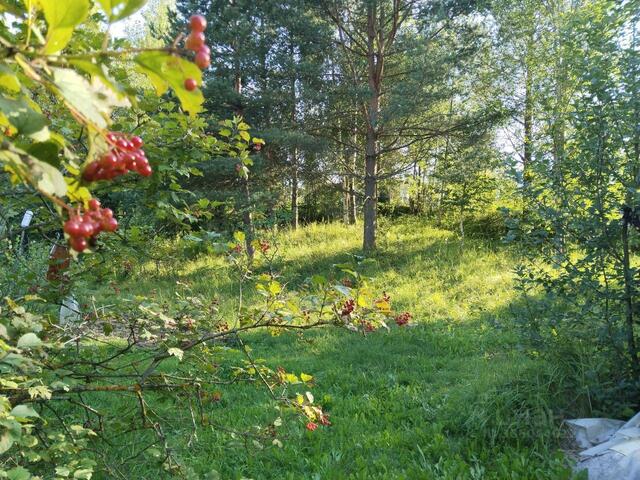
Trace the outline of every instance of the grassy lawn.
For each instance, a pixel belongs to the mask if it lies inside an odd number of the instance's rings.
[[[384,227],[375,261],[365,268],[378,289],[389,292],[395,309],[411,311],[418,326],[363,336],[331,328],[302,334],[286,333],[275,337],[259,333],[246,337],[256,356],[266,358],[271,367],[314,374],[313,393],[330,415],[333,426],[307,432],[302,421],[287,417],[281,429],[283,447],[258,448],[211,426],[198,426],[197,439],[188,442],[193,427],[187,411],[170,402],[156,404],[156,413],[168,422],[170,443],[180,461],[191,468],[194,478],[313,479],[554,479],[571,478],[569,464],[558,451],[560,433],[552,409],[561,401],[553,391],[563,377],[558,367],[524,353],[512,325],[510,305],[518,300],[511,287],[514,258],[504,246],[473,240],[459,241],[454,234],[426,226],[398,222]],[[330,274],[334,265],[359,252],[360,229],[334,225],[312,225],[295,232],[276,236],[283,256],[277,265],[285,281],[294,284],[314,273]],[[134,270],[120,289],[127,294],[153,294],[161,300],[172,301],[177,280],[195,292],[219,298],[222,311],[234,308],[234,287],[219,257],[204,255],[193,260],[170,262]],[[252,385],[237,385],[221,388],[222,400],[204,404],[205,414],[217,424],[241,429],[272,420],[279,416],[265,392]],[[143,454],[120,467],[130,479],[165,478],[153,455]],[[123,460],[152,437],[142,432],[115,441],[104,453],[113,463]],[[241,358],[237,351],[213,351],[211,362],[232,364]],[[96,295],[100,302],[115,301],[116,293],[105,288]]]

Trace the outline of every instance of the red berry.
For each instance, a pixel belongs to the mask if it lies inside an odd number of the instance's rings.
[[[113,153],[109,152],[102,157],[100,161],[100,166],[101,166],[106,169],[112,169],[117,165],[118,161],[117,157]]]
[[[84,251],[87,248],[88,244],[87,240],[85,238],[77,236],[73,236],[69,239],[69,243],[73,250],[80,252]]]
[[[89,219],[83,219],[82,223],[80,225],[80,235],[85,238],[90,237],[94,234],[94,226],[93,222]]]
[[[192,91],[196,89],[197,87],[197,83],[195,79],[191,78],[187,78],[184,82],[184,86],[187,91]]]
[[[148,165],[143,165],[143,166],[139,168],[138,173],[144,177],[146,177],[150,176],[153,172],[153,171],[150,165],[146,164]]]
[[[117,140],[117,135],[113,132],[109,132],[106,136],[107,139],[110,143],[115,144]]]
[[[117,147],[121,149],[122,150],[126,150],[130,149],[130,144],[126,139],[122,138],[119,138],[116,143]]]
[[[308,422],[306,425],[307,430],[312,431],[316,430],[318,426],[316,423],[312,422]]]
[[[101,206],[100,201],[94,198],[93,198],[89,200],[88,205],[90,210],[97,211],[100,207]]]
[[[67,220],[64,225],[64,231],[68,234],[73,237],[75,236],[79,236],[81,231],[81,224],[76,218],[72,218],[72,219]]]
[[[197,32],[203,32],[206,28],[207,24],[206,20],[203,16],[199,15],[195,15],[191,16],[190,21],[189,20],[191,30]]]
[[[193,31],[187,38],[185,43],[185,47],[190,50],[194,51],[198,51],[203,44],[204,46],[205,40],[205,35],[201,32]]]
[[[118,227],[118,223],[116,219],[112,217],[108,218],[106,218],[102,220],[101,226],[104,231],[110,232],[114,232]]]
[[[206,54],[206,55],[210,55],[211,52],[209,47],[205,44],[198,49],[197,53],[201,53],[202,52]]]
[[[198,67],[202,70],[203,70],[209,67],[210,63],[210,57],[206,52],[202,51],[196,54],[195,58],[195,62]]]
[[[130,141],[134,148],[138,149],[142,147],[144,142],[143,141],[139,136],[134,136],[132,137],[131,137]]]
[[[103,219],[104,218],[109,218],[113,217],[113,212],[111,209],[107,208],[103,208],[101,211]]]
[[[100,166],[98,162],[92,162],[84,169],[83,174],[83,179],[87,181],[92,181],[97,180],[96,175],[98,172]]]

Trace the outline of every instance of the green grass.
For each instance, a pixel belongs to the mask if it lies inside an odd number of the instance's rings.
[[[315,375],[314,395],[330,414],[333,426],[308,432],[301,421],[287,415],[281,429],[283,448],[244,448],[238,440],[211,426],[199,426],[196,440],[187,445],[192,426],[186,411],[170,400],[156,405],[156,413],[168,423],[166,432],[177,457],[198,479],[215,470],[224,479],[404,479],[551,479],[572,478],[567,460],[559,453],[559,422],[552,412],[561,399],[554,393],[563,376],[561,368],[525,354],[513,329],[510,307],[517,299],[512,287],[513,255],[502,245],[470,240],[461,242],[454,234],[408,220],[386,226],[380,237],[380,249],[364,273],[375,278],[374,287],[389,292],[395,309],[411,311],[418,326],[363,336],[332,328],[301,334],[287,333],[274,337],[262,333],[247,337],[256,357],[266,358],[269,366]],[[222,312],[231,312],[235,304],[235,287],[221,259],[208,254],[189,261],[176,253],[173,261],[137,267],[119,288],[128,294],[153,294],[162,301],[172,302],[177,281],[203,296],[219,298]],[[360,250],[360,228],[337,225],[311,225],[293,233],[287,232],[277,236],[283,258],[277,263],[283,279],[292,285],[315,273],[331,274],[333,264],[348,260]],[[221,388],[223,400],[204,404],[207,416],[219,424],[242,430],[278,417],[265,392],[253,385],[236,385]],[[123,466],[127,478],[156,479],[165,475],[151,455],[142,455]],[[133,454],[132,440],[140,447],[151,436],[137,434],[102,452],[114,463]],[[241,358],[233,352],[215,352],[211,361],[231,364]],[[117,295],[105,289],[97,294],[99,302],[113,301]],[[118,401],[104,407],[118,408]]]

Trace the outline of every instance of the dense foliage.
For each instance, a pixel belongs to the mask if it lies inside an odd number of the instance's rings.
[[[413,432],[413,422],[437,419],[429,431],[435,441],[392,473],[412,477],[419,471],[448,478],[526,478],[531,467],[537,478],[570,478],[567,460],[548,456],[560,445],[559,423],[567,415],[624,416],[639,409],[640,340],[638,336],[640,196],[640,0],[318,0],[0,0],[0,367],[0,478],[125,478],[148,460],[169,476],[217,478],[188,454],[203,432],[217,432],[252,455],[269,450],[284,451],[292,435],[327,433],[339,412],[331,395],[313,395],[316,373],[281,362],[281,345],[309,346],[302,358],[317,353],[316,338],[350,347],[337,333],[310,333],[322,327],[344,327],[350,337],[379,346],[398,338],[415,344],[392,349],[412,355],[421,341],[453,363],[452,352],[469,352],[491,363],[515,355],[514,377],[483,391],[466,421],[444,421],[442,411],[465,402],[416,389],[407,395],[413,416],[385,417],[387,404],[348,376],[329,375],[338,394],[363,391],[364,413],[352,412],[350,419],[385,419]],[[228,413],[212,418],[228,396],[251,403],[252,417]],[[314,474],[335,476],[343,454],[328,448]],[[469,434],[478,437],[447,458],[441,439]],[[219,467],[230,478],[261,473],[256,465],[242,469],[230,461]],[[385,474],[358,456],[359,467],[344,467],[356,477]],[[428,384],[441,367],[415,362],[428,370],[413,373]],[[509,410],[530,427],[519,431],[504,418]],[[406,327],[427,321],[435,327],[412,335]],[[276,351],[256,354],[248,344],[255,341]],[[401,376],[413,388],[411,374],[389,373],[390,386]],[[357,342],[345,359],[368,349]],[[299,462],[290,462],[295,475],[306,475]],[[509,443],[533,446],[526,454]],[[326,371],[343,367],[335,357]],[[476,273],[487,267],[486,285]],[[466,344],[479,338],[478,351]],[[455,375],[477,375],[461,368]]]

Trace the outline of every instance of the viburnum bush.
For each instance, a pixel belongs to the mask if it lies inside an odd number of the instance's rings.
[[[276,332],[335,325],[366,334],[385,326],[394,316],[388,295],[377,296],[352,266],[338,266],[350,280],[337,283],[319,275],[311,278],[296,292],[283,287],[273,263],[278,248],[265,239],[250,243],[261,256],[261,265],[247,258],[244,233],[238,231],[231,242],[218,244],[218,250],[226,255],[239,284],[239,307],[233,319],[221,315],[214,300],[180,291],[171,307],[150,298],[120,298],[117,308],[94,306],[76,322],[61,323],[35,294],[6,300],[0,309],[0,479],[61,478],[89,479],[97,467],[113,478],[129,478],[100,453],[97,442],[140,429],[153,437],[130,457],[153,451],[166,471],[185,477],[185,470],[153,405],[163,396],[170,396],[194,427],[188,442],[194,441],[199,424],[217,425],[203,413],[203,402],[219,400],[223,386],[243,380],[265,387],[282,413],[293,412],[310,431],[332,424],[308,388],[313,384],[313,376],[270,367],[252,355],[240,334],[261,329]],[[146,158],[144,139],[132,132],[112,130],[113,111],[139,104],[135,89],[120,76],[111,75],[117,69],[145,75],[158,95],[173,94],[184,112],[194,116],[202,111],[201,70],[209,67],[211,60],[205,37],[206,21],[194,14],[182,35],[165,48],[114,48],[107,27],[97,48],[93,48],[96,35],[85,29],[92,7],[90,0],[38,0],[0,3],[0,162],[14,184],[31,189],[53,208],[67,244],[75,256],[96,250],[99,234],[118,230],[116,215],[91,192],[111,186],[122,176],[141,179],[153,175],[155,167],[169,168],[162,158]],[[248,177],[252,151],[259,151],[263,141],[249,134],[249,127],[240,117],[222,121],[211,145],[217,154],[234,159],[239,176]],[[132,14],[145,3],[140,0],[97,0],[99,22],[107,26]],[[244,362],[227,369],[212,368],[209,356],[222,341],[234,345],[244,356]],[[276,432],[283,419],[279,418],[253,432],[233,432],[259,445],[282,446]],[[117,395],[125,400],[116,412],[104,411],[100,395]],[[242,291],[254,287],[262,300],[249,306],[242,303]],[[66,283],[65,276],[54,275],[52,281]],[[96,351],[96,341],[105,348]]]

